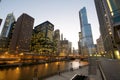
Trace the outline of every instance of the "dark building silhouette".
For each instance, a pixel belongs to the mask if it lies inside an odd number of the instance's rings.
[[[13,32],[12,37],[10,44],[10,51],[14,51],[19,52],[29,51],[30,49],[30,44],[32,33],[34,21],[34,20],[35,19],[30,16],[24,13],[17,19],[17,21]]]
[[[0,19],[0,26],[2,22],[2,19]]]

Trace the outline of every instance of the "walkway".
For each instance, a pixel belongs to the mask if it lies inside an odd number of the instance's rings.
[[[99,63],[100,69],[103,75],[103,79],[106,80],[120,80],[120,60],[107,59],[101,58],[100,60],[99,58]]]
[[[86,67],[82,67],[82,68],[71,71],[66,72],[62,73],[59,75],[58,74],[53,76],[46,79],[44,80],[69,80],[76,74],[88,76],[88,66],[84,66]]]
[[[84,75],[89,77],[89,80],[102,80],[101,77],[100,73],[98,69],[96,70],[96,74],[94,75],[88,75],[88,66],[86,66],[82,67],[82,68],[71,71],[66,72],[62,73],[60,74],[62,75],[58,75],[58,74],[48,78],[44,79],[45,80],[71,80],[72,77],[77,74],[80,75]]]

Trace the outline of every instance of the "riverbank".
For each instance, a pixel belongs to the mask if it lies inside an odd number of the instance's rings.
[[[42,60],[31,62],[26,62],[12,63],[2,63],[0,64],[0,68],[5,68],[18,67],[26,66],[35,65],[43,64],[48,63],[56,62],[67,61],[71,61],[71,59],[62,59],[60,60],[48,60],[44,61],[46,60]]]
[[[70,62],[70,67],[68,68],[67,69],[62,71],[61,69],[60,72],[57,71],[56,73],[50,74],[50,75],[44,76],[39,78],[38,76],[39,80],[45,80],[45,79],[52,78],[51,80],[53,79],[53,80],[58,80],[58,79],[54,79],[54,76],[58,75],[58,76],[61,76],[61,74],[66,74],[66,73],[73,73],[73,72],[76,72],[78,70],[78,71],[84,69],[84,68],[88,68],[88,62],[85,61],[85,62],[84,61],[79,62],[79,60],[74,60],[73,62]],[[71,63],[73,64],[73,66],[71,66]],[[80,64],[80,65],[76,65],[76,64]],[[75,63],[74,65],[73,63]],[[67,79],[67,80],[69,80]],[[77,63],[76,63],[77,62]],[[76,66],[75,65],[76,65]],[[84,73],[83,74],[84,74]],[[86,75],[87,76],[87,75]],[[52,77],[53,77],[53,78]]]
[[[85,66],[80,67],[82,68],[75,69],[72,71],[69,70],[65,72],[61,72],[60,76],[59,74],[56,74],[45,78],[41,80],[71,80],[77,75],[82,76],[84,76],[85,79],[81,78],[83,79],[80,78],[80,80],[102,80],[102,79],[99,69],[97,69],[97,71],[96,75],[90,75],[88,71],[89,71],[89,65],[85,65]],[[42,79],[38,79],[40,80]]]
[[[51,76],[48,77],[43,79],[44,80],[71,80],[73,77],[74,76],[78,74],[79,75],[85,76],[88,77],[88,66],[86,65],[87,66],[83,66],[80,68],[72,70],[74,71],[69,70],[65,72],[61,72],[60,76],[59,74],[58,74]]]
[[[60,72],[63,73],[69,72],[69,71],[71,67],[71,62],[73,65],[73,67],[75,67],[74,64],[75,62],[76,67],[77,65],[79,69],[79,64],[78,66],[79,62],[82,66],[83,65],[87,63],[82,61],[77,60],[73,60],[71,61],[65,61],[49,62],[44,64],[40,64],[27,66],[14,67],[4,68],[5,69],[0,68],[0,73],[1,77],[0,75],[0,80],[32,80],[35,74],[37,73],[37,77],[40,79],[38,80],[44,80],[44,79],[55,75],[58,74],[58,63],[60,66]],[[82,68],[81,66],[80,68]],[[37,68],[37,72],[36,71]]]

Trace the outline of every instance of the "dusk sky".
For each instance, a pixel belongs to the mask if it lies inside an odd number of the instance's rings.
[[[78,44],[79,37],[78,32],[82,31],[80,29],[79,12],[83,7],[86,7],[87,12],[88,22],[91,24],[93,37],[94,43],[96,43],[96,39],[98,38],[100,34],[99,31],[99,26],[96,11],[94,3],[94,0],[1,0],[0,7],[0,18],[4,19],[3,20],[2,25],[0,27],[0,32],[1,32],[5,19],[7,15],[8,14],[13,12],[14,15],[16,19],[17,21],[17,19],[22,13],[26,13],[31,16],[35,19],[34,26],[38,25],[48,20],[49,21],[54,25],[54,29],[59,29],[61,34],[62,33],[63,33],[63,37],[70,41],[75,49],[79,48],[77,42]]]

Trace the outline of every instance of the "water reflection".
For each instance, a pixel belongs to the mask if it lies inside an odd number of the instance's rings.
[[[80,68],[78,67],[84,64],[84,63],[78,61],[74,61],[68,62],[62,61],[64,62],[57,62],[42,64],[29,66],[19,67],[4,69],[0,69],[0,80],[31,80],[34,76],[34,71],[37,67],[38,69],[38,73],[37,74],[39,78],[44,77],[48,75],[54,74],[58,72],[58,64],[60,64],[60,71],[64,71],[70,69],[72,67],[75,69]],[[70,65],[72,62],[72,66]]]

